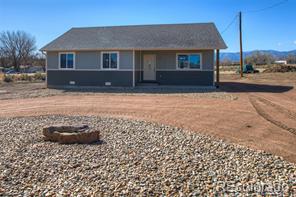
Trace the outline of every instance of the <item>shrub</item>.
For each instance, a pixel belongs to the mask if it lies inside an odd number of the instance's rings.
[[[32,76],[31,76],[27,74],[21,74],[17,76],[17,80],[26,81],[31,81],[32,80]]]
[[[5,82],[10,83],[8,82],[13,82],[14,79],[12,75],[9,75],[5,74],[3,80]]]
[[[40,80],[45,81],[46,77],[46,74],[44,73],[38,73],[34,74],[33,78],[34,76],[34,80]]]
[[[45,81],[46,79],[46,74],[44,73],[27,74],[24,73],[22,74],[4,74],[2,77],[3,81],[7,82],[18,81]],[[1,72],[0,74],[0,81],[1,79]]]

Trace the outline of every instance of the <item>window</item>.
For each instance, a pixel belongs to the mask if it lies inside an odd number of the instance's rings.
[[[177,69],[201,69],[201,54],[177,54]]]
[[[59,56],[60,63],[59,61],[60,67],[62,69],[73,69],[74,67],[75,57],[74,53],[60,53]]]
[[[117,52],[103,52],[102,55],[102,69],[118,69],[119,59],[119,53]]]

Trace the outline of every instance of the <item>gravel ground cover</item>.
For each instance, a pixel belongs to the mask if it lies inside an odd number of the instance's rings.
[[[123,95],[152,95],[150,94],[159,95],[164,95],[193,97],[204,98],[224,99],[231,100],[235,100],[238,98],[232,94],[221,91],[214,88],[196,87],[185,87],[171,86],[163,87],[159,86],[151,87],[142,87],[130,88],[118,87],[120,88],[112,87],[99,87],[95,88],[87,87],[79,87],[63,89],[49,89],[45,87],[45,83],[16,83],[12,84],[4,84],[0,85],[0,100],[15,99],[34,98],[64,95],[100,95],[105,94],[112,95],[110,94]]]
[[[0,118],[0,196],[27,196],[31,195],[40,196],[49,196],[55,194],[70,196],[102,195],[110,196],[115,195],[119,196],[134,195],[148,196],[157,195],[169,196],[176,195],[182,196],[217,195],[227,194],[231,196],[251,194],[265,195],[270,194],[280,195],[284,194],[294,196],[296,189],[296,166],[285,161],[281,158],[261,151],[256,151],[228,143],[206,136],[163,125],[140,121],[102,117],[84,116],[41,116],[37,117],[15,118]],[[88,145],[62,145],[50,142],[43,142],[41,132],[42,127],[59,123],[66,124],[86,124],[101,131],[102,139],[99,143]]]

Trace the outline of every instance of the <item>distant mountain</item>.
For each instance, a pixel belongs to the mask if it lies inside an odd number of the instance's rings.
[[[243,53],[244,55],[244,57],[250,56],[252,53],[260,51],[258,52],[260,52],[269,54],[273,56],[277,59],[283,59],[289,55],[292,54],[292,55],[296,55],[296,50],[289,51],[285,51],[267,50],[256,50],[252,51],[247,51]],[[220,58],[222,61],[226,59],[230,60],[231,61],[239,61],[240,57],[240,56],[239,52],[224,52],[226,53],[221,52],[220,54]]]

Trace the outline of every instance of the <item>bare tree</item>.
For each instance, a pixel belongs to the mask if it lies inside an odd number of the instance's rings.
[[[29,34],[23,31],[6,31],[1,33],[0,34],[0,49],[6,58],[7,57],[10,61],[12,66],[18,71],[20,70],[20,65],[22,64],[26,64],[26,63],[32,54],[36,49],[35,40],[35,38]]]
[[[228,58],[225,58],[225,59],[221,61],[221,66],[231,66],[232,65],[232,61]]]
[[[31,56],[30,61],[30,65],[34,66],[38,66],[42,67],[43,71],[45,71],[45,65],[46,67],[45,63],[46,65],[45,55],[39,52],[36,52],[35,54]]]
[[[6,58],[2,50],[0,50],[0,67],[5,67],[6,65]]]
[[[290,54],[287,56],[287,62],[290,64],[296,64],[296,55]]]
[[[274,62],[275,58],[271,55],[270,54],[257,51],[253,53],[249,56],[245,58],[245,62],[248,64],[267,65],[268,65]]]

